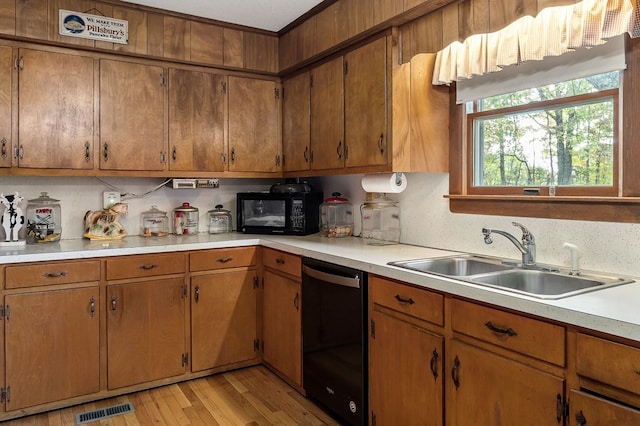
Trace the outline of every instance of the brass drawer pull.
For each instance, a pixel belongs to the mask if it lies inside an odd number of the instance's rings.
[[[509,336],[515,336],[518,334],[511,328],[509,328],[505,329],[494,326],[492,322],[488,321],[485,325],[488,329],[496,333],[501,334],[505,334]]]
[[[397,294],[395,297],[396,300],[401,303],[406,303],[410,305],[412,305],[416,302],[411,298],[406,299]]]
[[[139,266],[139,269],[147,270],[151,270],[156,268],[159,266],[156,264],[147,264]]]
[[[62,271],[61,272],[53,273],[46,273],[42,275],[46,278],[59,278],[68,275],[68,272]]]
[[[226,257],[224,258],[220,258],[216,260],[216,262],[221,263],[227,263],[233,260],[233,258],[231,257]]]

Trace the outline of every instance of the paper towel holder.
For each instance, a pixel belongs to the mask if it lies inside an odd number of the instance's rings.
[[[403,173],[401,172],[397,172],[395,175],[395,182],[396,186],[400,186],[402,185]]]

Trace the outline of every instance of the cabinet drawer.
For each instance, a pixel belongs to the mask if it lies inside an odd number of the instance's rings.
[[[31,287],[46,285],[65,284],[83,282],[100,281],[100,263],[97,259],[93,261],[71,262],[50,262],[38,264],[14,266],[7,266],[5,274],[5,283],[7,289]]]
[[[502,311],[498,309],[487,307],[464,301],[452,299],[452,327],[454,331],[545,361],[561,366],[565,366],[565,331],[564,327]]]
[[[369,291],[372,302],[379,305],[384,306],[399,312],[442,326],[443,324],[443,296],[432,292],[374,276],[370,276],[369,281]]]
[[[139,255],[107,259],[106,266],[106,270],[107,280],[153,276],[183,273],[185,272],[185,254],[181,253],[168,253],[166,254]]]
[[[300,278],[301,276],[301,260],[300,256],[276,250],[264,248],[262,254],[263,265],[268,268],[274,269],[286,274]]]
[[[190,253],[190,271],[195,271],[212,270],[226,268],[241,267],[252,266],[256,264],[256,259],[257,247],[238,247],[236,248],[220,249],[206,250]]]
[[[640,349],[584,334],[577,334],[577,359],[576,366],[578,374],[640,395]]]

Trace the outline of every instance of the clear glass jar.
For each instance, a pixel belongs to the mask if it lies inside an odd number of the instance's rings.
[[[219,204],[215,206],[215,210],[211,210],[208,212],[209,220],[209,233],[212,234],[223,233],[227,233],[232,231],[232,219],[230,211],[223,209],[223,204]]]
[[[320,231],[323,236],[333,238],[347,237],[352,235],[354,222],[353,217],[353,209],[348,199],[342,198],[340,192],[334,192],[331,197],[326,199],[320,206]]]
[[[141,235],[146,237],[157,236],[166,236],[169,232],[169,220],[166,212],[159,210],[154,204],[150,210],[146,211],[141,214]]]
[[[61,208],[58,200],[49,197],[47,192],[41,192],[40,197],[28,201],[26,214],[27,218],[27,228],[26,241],[30,244],[48,242],[55,242],[60,240],[62,231],[61,226]]]
[[[184,202],[181,207],[174,208],[174,233],[177,235],[193,235],[198,233],[199,225],[199,212],[198,208],[190,206],[189,202]]]
[[[381,195],[377,197],[373,197],[365,202],[361,207],[362,229],[362,235],[366,244],[375,245],[382,245],[395,244],[399,243],[400,237],[400,209],[395,201],[393,201]]]

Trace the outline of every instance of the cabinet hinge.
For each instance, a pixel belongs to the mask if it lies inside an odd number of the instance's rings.
[[[185,367],[189,365],[189,354],[187,353],[183,353],[182,356],[182,367]]]
[[[280,99],[280,90],[279,88],[275,88],[274,91],[274,96],[276,100]]]
[[[160,85],[162,86],[166,86],[166,77],[164,71],[160,76]]]
[[[258,289],[259,287],[259,280],[257,276],[254,276],[253,279],[253,285],[254,289]]]
[[[565,401],[560,394],[557,394],[557,402],[556,406],[557,414],[557,420],[559,424],[564,418],[568,418],[569,414],[569,406],[568,402]]]
[[[370,325],[370,334],[373,339],[375,339],[375,321],[372,319],[371,318]]]
[[[0,393],[0,402],[3,403],[10,402],[11,394],[11,388],[12,387],[8,386],[5,388],[1,388]]]
[[[228,93],[227,92],[227,84],[226,82],[222,82],[221,85],[223,95],[224,94]]]
[[[254,352],[258,352],[260,348],[260,342],[258,338],[254,339]]]
[[[280,166],[281,162],[281,157],[278,153],[275,157],[275,166],[278,167]]]
[[[10,310],[10,306],[8,305],[4,305],[0,306],[0,315],[2,319],[4,319],[9,320],[11,311]]]
[[[186,285],[182,285],[181,294],[182,297],[185,298],[188,296],[188,290]]]

